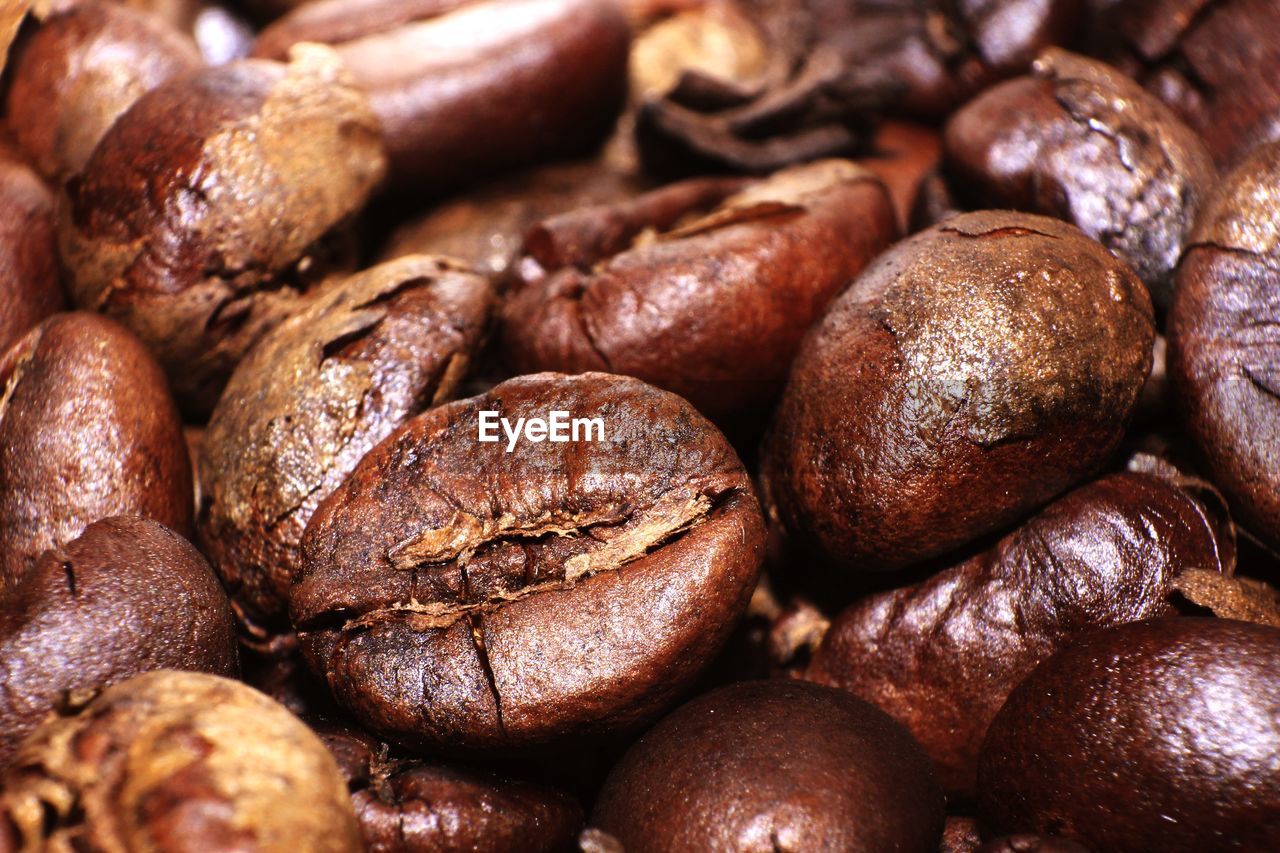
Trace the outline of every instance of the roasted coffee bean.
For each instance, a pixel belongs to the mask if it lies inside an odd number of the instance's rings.
[[[605,137],[625,99],[629,29],[615,0],[383,0],[321,0],[305,5],[263,31],[254,55],[278,59],[301,40],[333,44],[358,85],[367,93],[384,131],[393,186],[439,191],[506,169],[588,152]]]
[[[207,674],[164,670],[141,675],[107,689],[78,715],[46,723],[25,742],[0,781],[0,825],[8,823],[21,851],[70,850],[238,851],[348,853],[364,850],[342,776],[322,742],[299,720],[260,693],[238,682]]]
[[[1105,11],[1100,29],[1107,46],[1100,47],[1103,57],[1135,75],[1151,91],[1175,109],[1204,138],[1220,167],[1229,168],[1243,159],[1255,145],[1280,140],[1280,80],[1272,71],[1280,61],[1280,23],[1272,0],[1120,0]]]
[[[939,555],[1014,521],[1097,471],[1118,445],[1150,368],[1153,333],[1152,307],[1144,286],[1124,264],[1069,224],[1030,214],[983,212],[958,216],[897,244],[874,262],[837,300],[802,345],[766,443],[762,473],[765,508],[783,521],[796,543],[840,565],[858,569],[889,569]]]
[[[974,853],[982,843],[982,839],[976,819],[968,817],[947,816],[945,826],[939,848],[939,853]]]
[[[941,139],[937,132],[925,126],[900,121],[886,121],[879,126],[871,140],[871,151],[856,162],[880,178],[892,198],[902,233],[909,233],[911,215],[924,182],[929,174],[938,167],[941,156]]]
[[[62,256],[70,271],[74,301],[83,308],[107,312],[135,330],[157,355],[184,410],[207,414],[235,364],[255,341],[305,302],[308,286],[325,275],[335,230],[357,212],[381,175],[384,163],[376,120],[362,95],[346,84],[339,60],[327,47],[304,46],[289,66],[259,60],[236,62],[169,81],[142,97],[110,128],[78,179],[71,181],[59,232]]]
[[[452,396],[483,339],[494,302],[487,280],[437,258],[409,256],[372,268],[326,291],[310,306],[275,328],[239,363],[213,414],[203,444],[200,469],[203,494],[199,523],[200,543],[234,598],[237,611],[252,637],[263,639],[273,631],[287,630],[288,584],[299,573],[299,543],[314,509],[340,485],[364,454],[409,417]]]
[[[525,232],[540,220],[585,206],[619,203],[644,189],[639,179],[614,169],[600,160],[546,166],[502,179],[479,190],[454,198],[395,230],[380,255],[385,260],[416,253],[444,255],[457,258],[498,283],[503,280],[520,249]]]
[[[289,607],[309,662],[358,721],[389,740],[415,747],[490,750],[611,732],[639,725],[668,707],[714,655],[748,602],[762,557],[764,528],[747,475],[726,440],[684,401],[632,379],[593,373],[575,377],[545,374],[509,380],[481,396],[432,409],[410,421],[376,447],[314,514],[303,539],[303,576],[292,588]],[[511,424],[557,412],[596,421],[601,429],[543,441],[526,429],[522,438],[481,442],[481,412],[495,413]]]
[[[628,853],[675,850],[894,850],[936,853],[944,825],[943,798],[925,755],[907,732],[877,708],[841,691],[810,684],[778,680],[747,682],[721,689],[688,703],[658,724],[630,750],[606,781],[593,815],[593,824],[616,836]]]
[[[572,849],[583,823],[582,807],[568,795],[548,787],[430,761],[391,757],[387,746],[355,728],[336,724],[320,724],[314,729],[334,755],[347,782],[368,851],[375,853],[410,850],[450,851],[505,850],[552,853]]]
[[[1211,477],[1223,488],[1242,523],[1276,550],[1280,548],[1280,219],[1280,144],[1264,146],[1226,178],[1203,207],[1178,272],[1178,285],[1169,322],[1169,368],[1177,404]]]
[[[1222,507],[1214,507],[1211,493],[1203,504],[1176,483],[1149,474],[1121,473],[1104,477],[1061,498],[988,550],[917,584],[869,596],[840,613],[814,653],[805,677],[850,691],[878,705],[912,731],[936,763],[941,780],[950,793],[971,794],[978,753],[987,728],[1011,690],[1043,659],[1086,632],[1173,612],[1185,570],[1211,571],[1230,576],[1235,567],[1233,535]]]
[[[230,676],[237,675],[235,631],[228,600],[207,562],[188,542],[154,521],[120,516],[94,523],[72,542],[45,553],[17,586],[5,594],[0,616],[0,676],[6,687],[0,694],[0,767],[7,765],[19,742],[50,712],[85,703],[102,688],[147,670],[168,668],[195,670]]]
[[[1069,839],[1026,833],[1001,837],[977,847],[975,853],[1090,853],[1083,845]]]
[[[6,349],[43,319],[65,307],[64,297],[59,280],[54,232],[54,197],[40,179],[30,168],[0,151],[0,208],[6,212],[0,223],[0,352]]]
[[[1053,216],[1069,221],[1128,263],[1146,284],[1157,306],[1167,307],[1171,297],[1173,272],[1199,205],[1212,188],[1217,176],[1210,154],[1198,135],[1180,121],[1173,111],[1128,78],[1103,63],[1053,49],[1036,60],[1032,74],[991,88],[955,114],[946,128],[946,156],[950,173],[969,200],[979,207],[1009,207]]]
[[[892,204],[882,184],[870,173],[846,161],[825,161],[788,170],[747,186],[733,179],[692,181],[668,187],[613,207],[587,208],[547,220],[530,230],[518,268],[519,282],[503,310],[502,342],[510,364],[521,372],[603,370],[635,376],[686,397],[708,416],[719,418],[765,409],[777,396],[801,338],[833,297],[897,235]]]
[[[43,174],[58,183],[82,170],[105,131],[142,95],[171,78],[196,70],[203,62],[194,42],[159,18],[112,2],[83,2],[44,19],[27,38],[20,40],[13,56],[6,107],[8,127]]]
[[[1223,619],[1172,617],[1128,625],[1093,635],[1047,659],[1013,692],[990,728],[981,756],[978,788],[983,819],[1001,831],[1031,831],[1072,838],[1092,849],[1110,851],[1190,850],[1194,851],[1270,850],[1280,835],[1280,779],[1275,770],[1280,741],[1280,629]]]
[[[16,586],[41,553],[78,537],[89,523],[113,515],[136,515],[154,519],[181,533],[190,534],[193,508],[191,470],[178,415],[156,362],[137,338],[109,319],[81,312],[50,316],[0,357],[0,507],[0,579],[6,587]]]

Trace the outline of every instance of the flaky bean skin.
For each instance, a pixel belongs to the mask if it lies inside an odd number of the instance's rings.
[[[409,746],[491,751],[625,729],[651,719],[672,702],[717,651],[748,601],[762,558],[764,527],[747,475],[723,436],[681,399],[632,379],[590,373],[575,377],[545,373],[509,380],[481,396],[438,407],[407,422],[365,457],[346,482],[319,507],[303,535],[303,573],[290,592],[290,612],[309,662],[348,710],[375,733]],[[555,442],[477,442],[480,410],[496,410],[512,422],[558,410],[604,420],[605,440]]]

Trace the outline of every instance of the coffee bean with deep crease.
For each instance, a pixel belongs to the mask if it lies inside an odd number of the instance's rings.
[[[59,225],[59,245],[76,305],[107,313],[131,327],[151,348],[166,371],[180,405],[190,416],[207,415],[236,363],[263,334],[304,305],[315,284],[346,261],[344,229],[383,175],[384,159],[377,121],[363,95],[349,84],[340,61],[328,47],[301,45],[290,65],[249,59],[173,79],[144,95],[110,127],[80,175],[69,183]]]
[[[1233,534],[1219,498],[1153,475],[1127,472],[1109,475],[1059,499],[990,549],[920,583],[869,596],[846,609],[833,622],[813,656],[805,677],[850,691],[878,705],[910,729],[936,762],[941,780],[951,793],[971,795],[978,752],[987,728],[1008,694],[1039,661],[1086,633],[1130,621],[1173,613],[1185,571],[1213,571],[1230,576],[1235,567]]]
[[[1014,691],[991,726],[979,760],[978,789],[984,822],[1000,832],[1040,832],[1072,838],[1092,849],[1118,852],[1159,850],[1270,850],[1280,833],[1280,778],[1275,769],[1280,737],[1280,629],[1226,619],[1171,617],[1130,624],[1095,634],[1043,661]]]
[[[414,747],[493,751],[633,728],[668,708],[712,658],[748,602],[762,558],[765,530],[747,474],[723,436],[685,401],[633,379],[590,373],[579,376],[542,374],[509,380],[478,397],[437,407],[409,421],[375,448],[314,514],[303,538],[303,575],[291,589],[290,610],[309,662],[358,721],[388,740]],[[604,435],[595,440],[559,441],[478,442],[480,412],[497,411],[511,423],[559,411],[603,421]]]
[[[390,755],[387,746],[351,725],[321,722],[313,728],[334,755],[346,780],[368,850],[375,853],[410,850],[450,851],[519,850],[534,853],[553,853],[572,849],[583,823],[582,807],[568,795],[553,788],[509,778],[497,774],[427,760]]]
[[[1225,178],[1203,208],[1178,271],[1178,286],[1169,320],[1169,369],[1175,400],[1209,474],[1223,488],[1243,526],[1280,551],[1280,147],[1279,143],[1263,147]]]
[[[75,539],[92,522],[113,515],[140,515],[189,536],[193,510],[192,473],[179,418],[159,367],[138,338],[108,318],[78,312],[54,315],[29,332],[0,357],[0,489],[0,582],[9,587],[16,585],[41,553]]]
[[[1101,63],[1060,50],[1050,50],[1036,60],[1032,74],[989,89],[955,114],[946,127],[946,155],[951,177],[976,207],[1013,207],[1070,221],[1128,263],[1147,285],[1156,304],[1166,308],[1171,298],[1173,271],[1194,223],[1196,210],[1218,179],[1210,153],[1195,131],[1183,124],[1174,112],[1123,74]]]
[[[675,850],[807,851],[812,850],[894,850],[936,853],[944,826],[943,797],[926,756],[906,731],[877,708],[840,690],[805,683],[778,680],[746,682],[716,690],[683,706],[650,730],[624,757],[605,782],[591,822],[617,838],[628,853]]]
[[[19,742],[51,712],[87,702],[100,689],[147,670],[168,668],[204,671],[225,676],[237,675],[236,638],[229,602],[207,562],[188,542],[156,522],[138,518],[118,517],[96,522],[70,543],[45,553],[17,586],[5,595],[0,615],[0,676],[6,687],[0,694],[0,767],[7,765]]]
[[[8,72],[10,79],[6,102],[6,122],[19,143],[46,177],[58,184],[80,171],[109,127],[138,97],[169,79],[199,69],[203,63],[195,43],[159,17],[117,2],[78,3],[44,18],[34,30],[19,40]]]
[[[423,256],[408,256],[374,267],[326,290],[308,307],[268,333],[237,367],[214,412],[202,443],[201,466],[202,502],[199,521],[200,544],[230,591],[244,626],[255,640],[286,629],[288,584],[299,571],[299,543],[314,509],[338,487],[367,451],[413,414],[453,397],[484,339],[495,302],[487,280],[449,261]]]
[[[4,350],[43,319],[65,308],[65,300],[59,279],[54,228],[55,197],[32,169],[0,150],[0,208],[6,211],[0,222],[0,351]]]
[[[356,83],[367,95],[384,131],[393,190],[401,187],[435,192],[478,181],[497,171],[590,152],[609,131],[625,99],[630,32],[616,0],[472,0],[322,0],[304,5],[265,29],[254,48],[255,56],[280,59],[299,41],[333,44]]]
[[[854,569],[890,569],[937,556],[1013,522],[1098,471],[1121,440],[1152,363],[1153,309],[1145,288],[1130,269],[1072,225],[1040,216],[1008,212],[980,212],[957,216],[892,246],[855,280],[807,336],[796,359],[764,447],[761,494],[768,511],[782,521],[798,545],[839,566]]]
[[[318,853],[357,853],[364,848],[344,781],[331,754],[306,725],[275,702],[239,682],[204,673],[161,670],[140,675],[109,688],[76,715],[47,722],[26,740],[0,781],[0,838],[7,828],[21,850],[131,850],[289,853],[303,850]]]
[[[745,184],[737,179],[702,179],[671,185],[618,205],[583,209],[545,220],[530,230],[515,269],[518,279],[503,310],[502,341],[508,363],[519,372],[600,370],[634,376],[684,396],[707,415],[720,420],[765,409],[776,398],[803,334],[844,286],[898,235],[894,212],[887,191],[873,174],[847,161],[825,161],[782,171],[765,180]]]

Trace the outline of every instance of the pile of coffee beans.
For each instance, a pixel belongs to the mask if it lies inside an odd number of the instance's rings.
[[[0,25],[0,853],[295,853],[827,851],[933,853],[1187,853],[1280,850],[1280,14],[1273,0],[8,0]]]

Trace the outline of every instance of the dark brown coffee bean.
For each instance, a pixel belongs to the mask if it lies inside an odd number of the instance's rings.
[[[797,543],[841,565],[859,569],[896,568],[943,553],[1012,522],[1098,470],[1119,443],[1150,368],[1153,335],[1152,308],[1146,290],[1129,269],[1071,225],[1031,214],[985,212],[960,215],[902,242],[881,256],[838,299],[802,345],[766,443],[762,473],[766,506],[782,520]]]
[[[1103,56],[1136,76],[1151,91],[1181,114],[1186,122],[1204,138],[1220,167],[1226,169],[1241,161],[1254,146],[1280,139],[1280,80],[1270,71],[1280,64],[1280,23],[1272,0],[1122,0],[1106,11],[1100,29],[1110,46],[1101,48]]]
[[[303,539],[303,577],[291,588],[291,613],[310,663],[362,723],[389,740],[413,746],[490,750],[628,728],[646,722],[671,704],[717,652],[750,596],[762,557],[764,528],[747,475],[726,440],[684,401],[632,379],[593,373],[575,377],[545,374],[509,380],[481,396],[436,408],[414,418],[374,449],[314,514]],[[558,411],[601,422],[592,440],[538,441],[525,432],[516,441],[479,442],[481,412],[496,412],[512,424]]]
[[[1099,851],[1191,850],[1270,850],[1280,835],[1280,779],[1275,770],[1280,751],[1280,629],[1223,619],[1173,617],[1128,625],[1095,634],[1047,659],[1012,693],[991,727],[980,760],[978,789],[983,818],[1000,831],[1032,831],[1071,838]]]
[[[1234,569],[1234,541],[1221,516],[1175,483],[1147,474],[1119,473],[1080,488],[1057,501],[990,549],[918,584],[867,597],[839,614],[815,651],[806,678],[845,689],[875,703],[910,729],[934,760],[943,784],[952,793],[971,794],[979,749],[988,726],[1009,693],[1036,664],[1083,633],[1152,616],[1172,614],[1182,572],[1190,567],[1230,575]]]
[[[403,185],[431,190],[457,186],[499,170],[533,164],[556,157],[586,154],[609,131],[625,96],[629,29],[615,0],[417,0],[407,3],[397,0],[323,0],[303,6],[262,32],[254,55],[281,59],[292,45],[305,40],[334,44],[355,81],[367,94],[384,130],[393,188]]]
[[[607,780],[593,815],[593,824],[616,836],[628,853],[679,850],[796,851],[809,850],[894,850],[936,853],[944,825],[943,798],[925,755],[909,734],[878,709],[841,691],[810,684],[780,680],[741,683],[715,691],[683,706],[652,729],[629,751]]]
[[[172,80],[143,96],[113,125],[91,157],[81,178],[71,182],[60,228],[61,254],[71,273],[73,295],[79,307],[107,312],[135,330],[157,355],[185,411],[209,412],[234,365],[257,339],[304,303],[308,284],[324,276],[328,251],[325,238],[358,211],[382,173],[383,158],[376,120],[363,96],[345,83],[340,63],[328,48],[307,45],[290,65],[246,60]]]
[[[1053,49],[1036,60],[1032,75],[1001,84],[982,94],[952,117],[946,129],[946,156],[951,176],[979,207],[1009,207],[1058,217],[1074,224],[1126,261],[1147,285],[1157,306],[1169,306],[1174,268],[1193,225],[1196,210],[1218,178],[1206,145],[1166,106],[1128,78],[1105,64]]]
[[[546,166],[510,177],[446,202],[394,231],[380,255],[385,260],[416,253],[443,255],[459,259],[497,282],[503,280],[520,249],[526,231],[540,220],[584,206],[619,203],[644,189],[639,179],[619,171],[600,160]]]
[[[51,316],[0,356],[0,495],[0,578],[5,586],[16,586],[41,553],[77,538],[90,523],[109,516],[136,515],[153,519],[181,533],[190,534],[193,508],[191,470],[178,415],[159,368],[140,341],[113,321],[90,314],[70,313]]]
[[[792,169],[744,187],[732,180],[685,182],[610,208],[588,208],[548,220],[530,230],[518,269],[520,283],[504,308],[502,334],[509,363],[522,372],[603,370],[635,376],[684,396],[710,417],[720,417],[763,409],[777,396],[802,336],[835,295],[897,235],[893,209],[884,187],[872,174],[846,161],[826,161]]]
[[[0,353],[44,319],[66,307],[59,279],[54,232],[54,198],[48,189],[31,169],[0,151],[0,208],[6,212],[0,222]]]
[[[0,767],[7,765],[19,742],[50,712],[85,703],[100,689],[144,671],[166,668],[204,671],[233,677],[237,672],[235,631],[228,600],[207,562],[189,543],[154,521],[121,517],[96,522],[69,544],[45,553],[16,587],[6,593],[0,615],[0,676],[6,687],[0,694]]]
[[[141,675],[107,689],[78,715],[45,724],[25,742],[0,781],[0,825],[8,821],[22,850],[66,850],[245,851],[353,853],[364,850],[344,781],[327,749],[303,723],[274,702],[244,684],[208,674],[164,670]]]
[[[858,159],[857,163],[879,177],[892,198],[902,233],[910,233],[910,218],[925,179],[939,164],[941,156],[941,138],[937,132],[925,126],[899,121],[885,121],[876,131],[871,141],[871,153]]]
[[[197,69],[203,62],[193,41],[158,17],[112,2],[83,2],[42,20],[30,35],[18,42],[11,67],[5,119],[15,137],[45,176],[58,183],[80,171],[111,124],[143,94],[169,79]]]
[[[231,593],[242,621],[256,638],[287,628],[288,588],[300,568],[299,542],[315,508],[342,483],[364,454],[413,414],[452,397],[483,339],[495,301],[486,279],[435,257],[409,256],[372,268],[326,291],[310,306],[266,334],[236,369],[210,420],[201,458],[202,505],[199,526],[201,545]]]
[[[1280,220],[1280,144],[1262,147],[1224,180],[1203,207],[1178,273],[1178,285],[1169,324],[1170,370],[1176,402],[1210,474],[1226,493],[1241,522],[1273,548],[1280,549]]]
[[[347,782],[368,851],[372,853],[412,850],[449,851],[506,850],[553,853],[571,849],[583,824],[582,807],[568,795],[554,789],[478,771],[422,760],[391,757],[386,746],[356,728],[334,724],[319,724],[315,731],[334,755]]]

